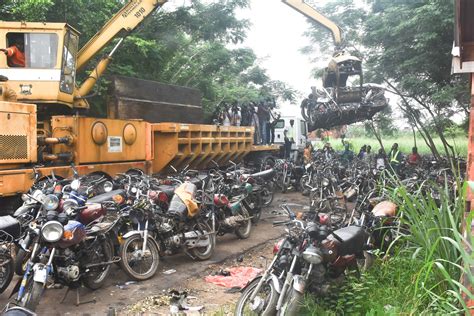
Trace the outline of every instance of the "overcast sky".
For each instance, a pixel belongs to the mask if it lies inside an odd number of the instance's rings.
[[[251,47],[255,52],[259,58],[260,65],[268,70],[268,73],[272,79],[280,80],[286,82],[306,95],[310,93],[310,86],[314,84],[315,80],[311,78],[311,70],[312,66],[309,61],[309,56],[301,54],[299,50],[303,47],[309,44],[309,40],[302,35],[310,26],[306,21],[305,17],[288,6],[280,0],[251,0],[251,9],[241,10],[237,16],[249,19],[252,24],[249,31],[247,32],[248,36],[243,45]]]
[[[285,4],[280,0],[251,0],[251,8],[238,11],[238,16],[244,18],[249,19],[252,24],[247,33],[247,37],[242,46],[247,46],[253,49],[257,56],[260,66],[266,69],[271,79],[284,81],[291,86],[301,92],[301,96],[307,96],[310,92],[310,87],[316,85],[316,79],[312,78],[311,71],[314,65],[310,63],[310,56],[302,54],[299,50],[310,43],[309,39],[302,34],[311,27],[304,16]],[[291,106],[288,104],[279,104],[284,115],[290,113],[295,114],[294,110],[296,107],[299,114],[299,104],[301,100],[299,98],[297,105]]]

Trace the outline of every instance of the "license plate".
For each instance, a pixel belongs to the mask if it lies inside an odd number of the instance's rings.
[[[34,269],[34,280],[35,282],[39,282],[45,284],[47,279],[47,270],[45,266],[41,265],[37,265]]]

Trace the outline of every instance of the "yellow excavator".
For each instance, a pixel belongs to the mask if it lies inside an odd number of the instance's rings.
[[[179,122],[163,123],[151,123],[143,120],[84,117],[78,114],[89,107],[88,98],[99,77],[103,74],[122,40],[148,16],[168,1],[165,0],[130,0],[79,50],[79,32],[66,23],[20,22],[0,21],[0,48],[5,54],[0,52],[0,211],[3,197],[16,195],[28,190],[36,177],[42,178],[53,173],[58,177],[72,177],[72,162],[80,174],[101,173],[110,176],[132,169],[139,169],[149,174],[160,172],[170,164],[177,168],[188,165],[194,169],[204,168],[213,160],[223,164],[230,160],[240,161],[245,157],[262,155],[275,152],[278,148],[271,146],[253,146],[253,128],[184,124]],[[90,60],[115,38],[119,38],[115,46],[105,57],[101,59],[85,81],[78,85],[76,81],[76,73],[84,70]],[[12,62],[12,52],[19,47],[23,63]]]
[[[384,109],[388,105],[384,96],[384,88],[376,84],[363,84],[363,78],[362,63],[361,59],[345,51],[341,28],[335,23],[308,4],[303,0],[281,0],[286,4],[330,31],[332,33],[335,45],[335,51],[328,65],[324,70],[322,78],[322,91],[313,90],[309,97],[301,103],[302,115],[308,123],[309,130],[322,129],[329,129],[333,127],[357,122],[372,118],[376,113]],[[350,82],[356,82],[352,86]]]

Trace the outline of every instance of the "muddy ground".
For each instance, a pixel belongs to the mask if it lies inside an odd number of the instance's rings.
[[[203,311],[193,313],[211,315],[216,314],[225,315],[230,313],[233,305],[239,297],[238,293],[230,294],[225,292],[225,288],[204,282],[204,277],[221,269],[233,266],[253,266],[263,268],[272,254],[273,241],[281,236],[283,232],[283,227],[272,228],[272,221],[283,218],[277,207],[284,202],[308,205],[308,199],[297,192],[283,194],[277,194],[272,205],[264,210],[261,221],[253,228],[251,236],[245,240],[240,240],[234,235],[227,235],[218,238],[214,256],[210,260],[201,262],[195,261],[183,254],[162,258],[158,272],[152,279],[139,283],[127,284],[129,280],[126,276],[117,266],[113,266],[112,273],[104,287],[93,292],[85,288],[80,289],[81,301],[96,300],[92,303],[75,306],[76,296],[75,291],[71,291],[62,304],[61,301],[66,293],[66,289],[47,289],[36,312],[40,315],[105,315],[109,312],[114,311],[120,315],[133,315],[143,313],[149,315],[157,314],[164,315],[169,314],[169,307],[166,301],[166,297],[158,298],[172,289],[189,291],[189,296],[197,298],[187,300],[191,306],[204,305]],[[19,278],[15,277],[9,289],[0,295],[0,307],[8,303],[8,296],[13,285]],[[177,270],[171,274],[163,273],[171,269]],[[295,211],[303,209],[298,206],[292,206]],[[155,298],[146,300],[150,297]]]

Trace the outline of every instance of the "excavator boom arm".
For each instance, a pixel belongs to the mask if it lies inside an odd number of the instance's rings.
[[[340,46],[342,41],[342,34],[341,30],[339,26],[325,16],[320,13],[311,6],[304,2],[304,0],[281,0],[286,4],[304,15],[314,21],[331,31],[335,42],[336,46]]]
[[[143,20],[157,8],[163,5],[168,0],[130,0],[128,4],[127,4],[118,12],[83,46],[79,52],[77,62],[77,71],[81,70],[87,63],[91,59],[102,49],[121,31],[129,32],[136,28]]]

